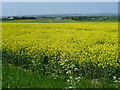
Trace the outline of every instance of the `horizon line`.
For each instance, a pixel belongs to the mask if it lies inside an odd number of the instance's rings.
[[[17,16],[44,16],[49,15],[47,16],[51,15],[55,16],[53,15],[81,15],[79,16],[85,15],[89,15],[87,16],[91,15],[94,15],[95,14],[95,16],[98,16],[102,14],[105,15],[109,16],[110,15],[111,16],[113,14],[114,15],[118,15],[118,13],[74,13],[73,14],[71,13],[65,14],[67,13],[62,13],[64,14],[32,14],[28,15],[30,14],[22,15],[2,15],[2,17]]]

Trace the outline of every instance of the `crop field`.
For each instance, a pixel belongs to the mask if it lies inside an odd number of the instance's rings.
[[[118,79],[120,79],[120,60],[118,57],[118,23],[116,22],[80,22],[78,23],[2,23],[2,55],[3,63],[8,63],[13,65],[23,67],[21,68],[32,70],[32,72],[39,73],[43,73],[45,77],[49,76],[49,75],[53,77],[55,79],[60,78],[61,75],[64,75],[66,77],[65,80],[69,88],[76,87],[77,87],[76,84],[79,84],[82,77],[86,76],[92,79],[96,80],[99,78],[105,77],[110,78],[114,77],[115,80],[116,78],[117,87],[119,86],[118,83],[119,83]]]
[[[26,20],[28,19],[24,20],[4,20],[1,22],[8,23],[72,23],[76,22],[76,23],[80,21],[70,20],[58,20],[52,19],[42,18],[40,19],[30,19]]]

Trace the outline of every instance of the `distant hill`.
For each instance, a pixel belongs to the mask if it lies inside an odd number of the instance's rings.
[[[31,16],[34,17],[32,16],[37,17],[41,17],[45,16],[46,17],[50,17],[63,16],[118,16],[118,14],[114,13],[97,13],[93,14],[94,13],[90,14],[49,14],[35,15],[17,15],[20,17],[25,16],[29,16],[29,17]],[[7,17],[11,17],[9,16],[2,16],[3,18]]]

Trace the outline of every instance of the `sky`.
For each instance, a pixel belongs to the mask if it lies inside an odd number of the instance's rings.
[[[116,13],[117,15],[118,9],[118,3],[116,2],[3,2],[2,5],[2,16],[9,16],[26,15],[34,15],[51,14],[87,14],[104,13]]]
[[[83,0],[0,0],[3,2],[83,2]],[[84,0],[84,2],[119,2],[119,0]]]

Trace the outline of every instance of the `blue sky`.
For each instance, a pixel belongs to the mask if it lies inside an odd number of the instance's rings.
[[[33,15],[50,14],[86,14],[103,13],[117,13],[118,11],[118,5],[117,7],[118,3],[116,2],[3,2],[2,5],[2,15],[4,16],[8,16],[25,15]]]

